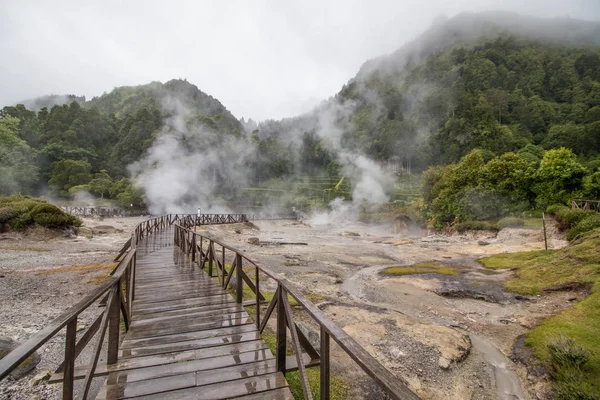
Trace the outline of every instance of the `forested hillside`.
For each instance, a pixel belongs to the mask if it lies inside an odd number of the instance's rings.
[[[29,109],[22,104],[4,107],[0,112],[0,194],[19,192],[26,194],[51,194],[65,198],[79,190],[85,190],[99,197],[117,199],[128,205],[143,206],[143,201],[139,192],[135,190],[128,178],[127,166],[138,160],[158,135],[166,119],[170,118],[178,107],[193,110],[194,123],[198,123],[210,129],[239,134],[242,128],[240,124],[222,104],[186,81],[174,80],[164,84],[154,83],[137,87],[121,87],[90,101],[72,96],[50,96],[27,102],[35,107],[42,106],[37,112]],[[55,105],[48,109],[45,104],[60,101],[71,101],[67,104]]]
[[[233,199],[245,189],[275,188],[290,195],[294,203],[307,194],[297,189],[314,176],[329,176],[331,192],[345,176],[344,190],[338,193],[348,199],[357,195],[353,188],[364,186],[366,192],[374,190],[364,182],[375,181],[387,200],[397,187],[392,179],[399,174],[427,170],[430,166],[443,165],[427,171],[423,215],[438,225],[460,220],[498,218],[508,214],[534,210],[576,196],[600,197],[597,171],[600,164],[600,24],[567,19],[545,20],[509,14],[486,13],[463,15],[437,23],[422,35],[392,54],[368,61],[340,92],[305,115],[279,121],[239,122],[221,103],[186,81],[154,82],[143,86],[119,88],[89,101],[78,97],[71,103],[33,111],[22,105],[5,107],[1,110],[0,131],[2,135],[0,193],[47,193],[65,197],[82,188],[99,197],[121,198],[124,204],[142,204],[142,196],[151,192],[149,178],[135,190],[127,178],[170,164],[161,177],[172,182],[173,168],[188,169],[177,163],[185,159],[196,183],[200,176],[210,177],[209,191],[203,198],[224,196]],[[50,97],[29,103],[34,107],[63,98]],[[488,211],[472,209],[484,200]],[[180,196],[191,200],[193,190]],[[569,170],[557,174],[554,166]],[[328,200],[330,194],[316,196]]]

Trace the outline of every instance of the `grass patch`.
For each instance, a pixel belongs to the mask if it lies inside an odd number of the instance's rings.
[[[527,229],[542,229],[543,227],[542,219],[540,218],[527,218],[523,219],[523,227]]]
[[[529,332],[525,343],[532,346],[536,356],[547,363],[552,373],[557,399],[600,399],[600,250],[600,230],[596,229],[571,243],[563,249],[498,255],[477,260],[487,268],[516,268],[516,277],[503,284],[509,291],[525,294],[536,294],[546,289],[573,283],[590,285],[591,291],[589,296],[560,313],[545,320],[537,327]],[[565,363],[564,359],[582,359],[581,354],[585,354],[585,362]]]
[[[69,266],[50,269],[41,270],[36,272],[36,275],[47,275],[57,273],[75,272],[84,273],[104,270],[111,271],[118,263],[100,263],[98,264],[94,264],[74,266]]]
[[[344,400],[348,399],[349,386],[347,381],[342,377],[337,375],[331,374],[330,379],[330,399],[335,400]],[[290,386],[290,389],[295,399],[298,400],[304,399],[299,371],[286,373],[286,378]],[[318,367],[314,367],[306,369],[307,375],[313,398],[318,399],[320,395],[320,371]],[[275,355],[276,347],[276,337],[275,333],[267,328],[264,332],[262,336],[271,352]],[[286,348],[286,355],[293,355],[289,344]]]
[[[397,266],[386,268],[379,273],[383,275],[400,276],[404,275],[427,274],[440,274],[444,275],[457,276],[458,274],[455,268],[448,266],[432,263],[422,262],[424,263],[419,263],[408,266]]]
[[[53,250],[52,249],[24,246],[7,246],[1,248],[2,250],[21,251],[44,252],[50,252]]]

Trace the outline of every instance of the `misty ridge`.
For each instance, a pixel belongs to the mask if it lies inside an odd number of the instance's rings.
[[[82,98],[52,96],[27,103],[32,110],[42,105],[36,123],[31,115],[21,110],[20,129],[30,120],[43,130],[56,118],[47,110],[55,107],[70,119],[55,129],[32,138],[22,137],[32,149],[38,148],[39,180],[50,182],[57,162],[67,159],[75,161],[69,165],[98,180],[98,171],[105,171],[114,182],[130,178],[133,187],[125,189],[125,182],[114,197],[127,192],[123,199],[135,198],[137,190],[151,213],[194,213],[199,207],[204,212],[225,212],[256,206],[270,209],[322,202],[335,209],[377,206],[397,199],[398,178],[425,170],[432,165],[455,163],[475,148],[487,151],[486,159],[522,149],[528,145],[539,146],[541,150],[565,146],[593,161],[599,150],[595,139],[593,107],[598,104],[598,47],[600,43],[600,24],[564,18],[543,19],[502,12],[490,12],[437,18],[427,31],[391,54],[367,61],[339,92],[306,114],[281,120],[236,119],[223,104],[183,79],[134,87],[121,87],[87,102]],[[75,138],[86,134],[87,120],[106,127],[97,143],[82,143],[73,148],[64,145],[65,137],[56,140],[60,128]],[[589,145],[572,144],[568,134],[552,131],[554,126],[575,124]],[[62,193],[90,190],[89,183],[68,177]],[[81,111],[72,109],[73,105],[58,105],[62,100],[82,103]],[[27,191],[40,193],[45,184],[31,184]],[[11,190],[24,185],[11,177]],[[324,177],[317,185],[312,177]],[[50,186],[60,188],[57,178]]]

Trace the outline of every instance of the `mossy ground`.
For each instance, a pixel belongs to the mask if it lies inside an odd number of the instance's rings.
[[[565,382],[560,378],[556,378],[556,393],[564,393],[566,385],[574,385],[583,389],[588,397],[559,397],[563,398],[600,399],[600,230],[596,229],[573,242],[563,249],[498,255],[484,258],[477,261],[489,268],[510,268],[516,270],[515,277],[503,284],[508,290],[523,294],[537,294],[548,288],[554,288],[573,283],[583,285],[587,285],[591,288],[589,296],[558,314],[543,321],[527,335],[526,344],[532,346],[536,356],[547,362],[555,377],[569,376],[569,381]],[[566,371],[564,366],[556,365],[551,362],[548,345],[561,337],[570,338],[589,353],[589,361],[582,367],[574,371]]]
[[[397,266],[386,268],[379,273],[383,275],[400,276],[404,275],[427,274],[440,274],[444,275],[457,276],[458,274],[455,267],[427,262],[423,262],[407,266]]]
[[[349,387],[348,383],[343,377],[333,374],[330,377],[330,400],[344,400],[348,399]],[[300,378],[300,375],[298,371],[286,373],[286,378],[290,386],[290,389],[296,400],[304,399]],[[313,398],[318,399],[320,395],[320,371],[318,367],[314,367],[306,370]],[[266,329],[262,336],[271,352],[275,355],[276,345],[276,336],[273,331]],[[292,355],[289,345],[287,348],[287,354]]]

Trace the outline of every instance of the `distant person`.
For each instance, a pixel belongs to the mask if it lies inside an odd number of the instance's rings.
[[[297,216],[296,207],[292,207],[292,218],[297,218]]]

